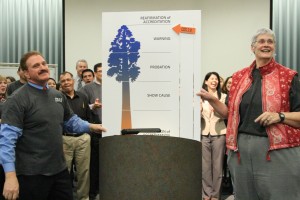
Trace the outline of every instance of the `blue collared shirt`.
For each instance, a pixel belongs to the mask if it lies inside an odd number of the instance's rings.
[[[30,84],[31,86],[41,90],[45,89],[44,88],[44,87],[30,82],[28,82],[29,86]],[[48,89],[49,89],[49,87],[47,83],[45,87]]]

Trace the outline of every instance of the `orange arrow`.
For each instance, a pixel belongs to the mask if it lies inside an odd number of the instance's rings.
[[[182,33],[191,34],[195,34],[196,30],[196,28],[190,27],[183,27],[179,24],[174,27],[173,28],[173,29],[177,34]]]

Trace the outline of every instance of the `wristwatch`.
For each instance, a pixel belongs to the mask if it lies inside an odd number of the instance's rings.
[[[283,122],[285,119],[285,115],[282,113],[280,112],[278,113],[280,118],[280,122]]]

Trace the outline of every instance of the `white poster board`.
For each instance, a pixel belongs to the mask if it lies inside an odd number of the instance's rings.
[[[102,13],[102,51],[103,80],[102,97],[103,111],[102,115],[103,123],[109,131],[102,136],[119,135],[121,130],[125,128],[159,128],[163,131],[157,135],[172,136],[200,140],[200,107],[199,98],[195,94],[200,88],[201,50],[201,11],[197,10],[189,11],[117,12]]]

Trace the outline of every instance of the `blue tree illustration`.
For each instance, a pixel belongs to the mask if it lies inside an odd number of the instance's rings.
[[[140,67],[137,66],[137,62],[140,56],[138,52],[140,48],[140,42],[135,40],[131,32],[126,25],[122,25],[117,34],[115,38],[111,43],[111,47],[109,50],[110,54],[108,60],[108,68],[107,75],[111,77],[116,76],[116,81],[121,82],[122,84],[122,120],[121,129],[125,129],[132,128],[131,116],[130,97],[130,81],[133,82],[136,80],[140,73]]]

